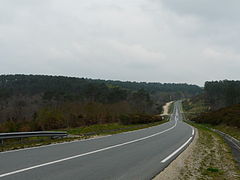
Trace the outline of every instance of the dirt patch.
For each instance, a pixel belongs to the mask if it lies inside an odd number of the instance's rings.
[[[240,173],[239,168],[233,158],[230,150],[221,137],[214,133],[207,130],[199,129],[196,131],[196,135],[193,141],[185,151],[179,156],[162,172],[153,179],[156,180],[186,180],[184,179],[191,180],[196,180],[200,179],[209,180],[240,180]]]
[[[163,113],[161,114],[162,116],[167,115],[169,115],[169,109],[170,105],[174,102],[173,101],[166,103],[163,107]]]

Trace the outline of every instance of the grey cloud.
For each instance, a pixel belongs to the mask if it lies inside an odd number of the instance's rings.
[[[191,15],[199,16],[200,18],[204,18],[208,20],[219,21],[225,21],[225,20],[229,21],[233,21],[233,23],[237,23],[236,21],[239,17],[239,10],[240,2],[237,0],[226,1],[212,0],[203,0],[199,1],[185,0],[178,0],[180,1],[172,0],[163,0],[159,1],[161,2],[167,7],[176,12],[180,14]],[[157,0],[152,0],[155,1]]]
[[[17,73],[50,74],[109,79],[169,82],[183,82],[203,84],[205,80],[214,79],[235,79],[239,77],[240,57],[238,53],[240,38],[237,18],[240,14],[237,9],[239,3],[235,1],[228,2],[212,0],[193,1],[187,0],[178,1],[166,0],[159,1],[155,0],[95,0],[89,1],[67,0],[45,0],[39,1],[25,0],[21,1],[15,0],[0,0],[0,74]]]

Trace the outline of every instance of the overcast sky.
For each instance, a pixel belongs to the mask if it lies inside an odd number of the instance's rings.
[[[206,80],[239,79],[240,75],[240,22],[240,0],[225,1],[221,0],[200,0],[196,1],[190,0],[0,0],[0,74],[47,74],[118,80],[170,82],[184,82],[203,85]]]

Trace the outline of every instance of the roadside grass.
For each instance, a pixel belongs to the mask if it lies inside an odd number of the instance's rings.
[[[193,118],[199,115],[200,113],[208,111],[206,106],[202,100],[197,101],[193,103],[191,101],[187,100],[183,102],[183,106],[184,112],[185,115],[188,120]],[[240,129],[236,127],[226,125],[226,124],[215,125],[207,124],[201,124],[202,126],[203,127],[216,129],[221,131],[239,140],[240,140]]]
[[[214,172],[219,172],[219,169],[215,168],[208,168],[207,171]]]
[[[172,114],[173,112],[174,106],[174,102],[173,102],[169,105],[168,114]]]
[[[33,147],[51,144],[66,142],[91,138],[97,136],[109,135],[114,134],[130,131],[132,131],[159,125],[165,123],[169,121],[169,118],[166,119],[158,122],[146,124],[145,124],[123,125],[118,123],[104,124],[93,125],[89,126],[76,128],[64,129],[69,135],[69,137],[54,139],[52,139],[48,137],[35,137],[19,139],[13,139],[5,140],[3,145],[0,144],[0,152],[9,150],[13,150],[31,147]]]
[[[199,137],[196,143],[196,146],[193,151],[192,157],[188,159],[189,163],[185,163],[184,167],[181,171],[181,177],[178,179],[199,179],[203,180],[207,179],[218,180],[240,180],[240,169],[239,167],[233,158],[230,147],[226,144],[222,137],[216,133],[208,129],[204,125],[191,122],[188,121],[188,123],[198,129],[198,133]]]
[[[216,126],[212,126],[212,128],[219,130],[227,134],[228,134],[233,137],[239,140],[240,142],[240,129],[236,127],[233,127],[225,125],[218,125]]]
[[[191,125],[198,129],[199,138],[196,144],[196,147],[193,153],[194,169],[186,171],[192,171],[188,173],[192,175],[198,177],[194,179],[199,179],[203,180],[207,179],[220,180],[240,180],[240,169],[233,157],[231,149],[220,135],[210,130],[209,128],[217,129],[226,133],[236,138],[239,137],[240,133],[239,129],[234,129],[236,128],[223,125],[214,126],[209,124],[201,124],[195,123],[188,120],[197,116],[201,113],[207,111],[207,107],[205,106],[203,102],[199,101],[193,103],[189,101],[184,101],[183,106],[184,113],[186,118],[186,122]],[[181,172],[184,174],[183,179],[191,179],[191,175],[190,177],[187,172]],[[184,169],[189,169],[189,167],[187,168]]]
[[[207,124],[199,124],[200,127],[201,125],[201,127],[206,129],[209,128],[216,129],[225,133],[239,140],[240,140],[240,129],[236,127],[228,126],[224,124],[213,126],[215,125]],[[189,122],[188,120],[187,122]]]
[[[188,112],[197,113],[199,113],[207,111],[208,107],[205,104],[203,100],[199,100],[194,102],[194,103],[190,101],[192,100],[188,99],[184,101],[183,102],[183,109]]]
[[[83,127],[67,129],[64,130],[66,130],[68,134],[75,135],[83,135],[83,136],[87,134],[102,135],[114,134],[123,132],[132,131],[136,130],[150,127],[159,125],[164,123],[168,121],[168,118],[167,120],[163,120],[158,122],[146,124],[139,124],[123,125],[118,123],[104,124],[99,124]]]
[[[83,139],[84,138],[69,137],[70,138],[65,137],[67,138],[52,139],[47,137],[35,137],[33,138],[24,138],[24,140],[20,140],[22,141],[15,139],[5,140],[3,145],[0,145],[0,152],[4,152],[5,151],[21,149],[26,148],[35,147],[52,144],[65,142],[69,142],[71,141]],[[85,138],[89,138],[87,137],[86,137]]]

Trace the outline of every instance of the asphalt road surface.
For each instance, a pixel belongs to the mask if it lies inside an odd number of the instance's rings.
[[[145,129],[87,140],[78,141],[25,149],[0,153],[0,179],[9,180],[33,180],[38,179],[55,180],[77,180],[82,179],[86,180],[91,179],[95,180],[108,179],[125,179],[129,180],[138,179],[151,179],[166,167],[174,159],[183,151],[192,140],[194,136],[194,129],[190,126],[182,121],[181,108],[181,103],[176,101],[170,121],[161,125]]]

